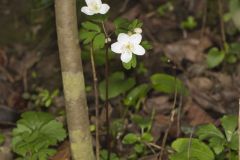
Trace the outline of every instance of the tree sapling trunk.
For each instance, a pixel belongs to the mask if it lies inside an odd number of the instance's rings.
[[[95,160],[93,150],[92,139],[89,128],[89,123],[88,110],[86,100],[84,78],[81,59],[79,43],[78,36],[77,21],[76,8],[76,0],[55,0],[55,7],[56,21],[58,41],[62,74],[66,108],[67,120],[69,134],[72,156],[73,160]]]

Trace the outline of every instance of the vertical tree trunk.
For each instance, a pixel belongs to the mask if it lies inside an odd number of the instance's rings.
[[[55,9],[57,30],[59,51],[60,53],[60,57],[63,83],[65,99],[67,119],[68,128],[71,146],[71,149],[73,160],[94,160],[94,156],[92,144],[92,140],[89,128],[89,124],[88,111],[86,100],[84,79],[81,60],[79,43],[78,36],[77,22],[76,7],[76,0],[55,0]]]

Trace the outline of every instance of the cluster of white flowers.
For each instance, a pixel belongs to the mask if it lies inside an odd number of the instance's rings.
[[[141,36],[142,30],[141,28],[135,28],[134,31],[134,33],[130,33],[126,34],[127,33],[121,33],[118,35],[117,42],[113,43],[111,46],[111,50],[116,53],[119,54],[121,54],[121,61],[125,63],[127,63],[131,61],[133,55],[132,54],[138,55],[140,56],[145,54],[145,50],[140,44],[142,40],[142,34]],[[87,6],[82,7],[81,10],[84,13],[88,15],[102,14],[106,14],[110,8],[108,4],[104,4],[101,0],[85,0]]]

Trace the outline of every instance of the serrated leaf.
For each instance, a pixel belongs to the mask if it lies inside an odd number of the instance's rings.
[[[116,72],[109,76],[109,81],[108,94],[109,98],[113,98],[116,97],[132,88],[135,84],[135,82],[134,78],[130,78],[126,79],[124,73],[122,72]],[[105,100],[105,94],[106,82],[105,80],[101,82],[100,81],[99,88],[100,98],[103,100]]]
[[[104,149],[100,151],[100,160],[108,160],[108,152],[108,151]],[[111,153],[110,158],[109,159],[112,160],[119,160],[118,156],[114,153]]]
[[[102,33],[99,34],[94,38],[93,43],[93,48],[96,49],[100,49],[104,47],[105,43],[105,35]]]
[[[196,132],[196,134],[199,138],[200,139],[202,140],[214,137],[217,137],[221,139],[225,139],[225,138],[221,131],[212,124],[209,124],[205,125],[199,126]]]
[[[133,144],[137,142],[138,140],[139,142],[139,136],[135,134],[131,133],[130,133],[126,135],[125,135],[122,141],[123,144]]]
[[[99,33],[95,32],[90,32],[85,30],[81,30],[79,34],[80,40],[84,41],[83,42],[83,44],[88,44],[93,41],[94,37]]]
[[[223,118],[221,118],[221,124],[223,127],[225,132],[226,138],[227,136],[227,141],[230,142],[233,135],[236,129],[238,124],[237,118],[238,117],[233,115],[229,115],[227,116],[223,116]]]
[[[170,156],[170,160],[186,160],[190,159],[203,160],[214,160],[214,155],[210,148],[205,144],[199,140],[194,138],[191,139],[187,138],[179,138],[172,143],[172,148],[177,152]]]
[[[187,95],[187,90],[182,81],[175,77],[167,74],[159,73],[160,74],[155,74],[151,76],[151,83],[153,84],[153,88],[157,91],[165,93],[174,93],[176,91],[181,94],[186,95]]]
[[[214,138],[210,138],[209,143],[210,141],[209,145],[212,149],[213,147],[213,149],[216,154],[220,154],[224,149],[224,144],[225,146],[226,140],[224,139],[222,139],[218,137],[212,137]]]
[[[150,129],[151,125],[152,122],[150,118],[146,117],[143,117],[139,115],[135,114],[133,114],[131,118],[132,121],[139,126],[142,130],[146,129]]]
[[[208,53],[207,58],[207,64],[209,68],[214,68],[221,64],[224,59],[225,55],[224,51],[220,51],[216,48],[212,48]]]
[[[64,129],[63,130],[63,125],[59,122],[57,122],[51,114],[42,112],[26,112],[21,115],[21,119],[17,122],[17,126],[18,127],[13,130],[13,136],[12,143],[13,151],[18,154],[24,157],[28,154],[26,153],[32,153],[31,157],[36,157],[40,160],[40,157],[48,157],[53,151],[54,150],[48,148],[51,146],[56,145],[57,142],[61,141],[66,137],[66,133]]]
[[[232,135],[232,137],[229,145],[231,149],[238,151],[239,143],[238,144],[239,140],[239,137],[237,131]]]
[[[82,26],[87,30],[92,31],[101,32],[101,29],[98,25],[88,21],[83,23],[82,22]]]

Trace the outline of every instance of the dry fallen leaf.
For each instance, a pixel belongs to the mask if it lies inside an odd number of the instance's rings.
[[[188,60],[192,62],[202,62],[204,59],[204,50],[210,47],[212,44],[209,38],[207,37],[203,37],[202,39],[190,38],[182,40],[169,44],[166,45],[163,49],[167,57],[173,61],[178,64],[184,59]]]

